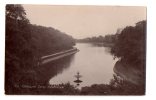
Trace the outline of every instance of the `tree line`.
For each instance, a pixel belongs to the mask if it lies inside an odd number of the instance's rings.
[[[146,22],[144,19],[143,21],[137,22],[135,26],[128,26],[123,29],[121,33],[121,34],[118,35],[116,42],[115,42],[113,47],[111,48],[111,52],[114,56],[114,58],[118,58],[118,62],[117,60],[116,64],[120,65],[119,64],[123,66],[118,66],[118,68],[124,67],[128,70],[129,69],[134,69],[139,72],[137,72],[136,77],[138,78],[137,83],[145,89],[146,67]],[[116,66],[117,68],[117,65]]]
[[[121,61],[128,63],[141,70],[144,70],[145,66],[146,58],[146,22],[144,19],[143,21],[137,22],[135,26],[128,26],[123,29],[121,33],[121,34],[118,35],[117,39],[114,44],[114,45],[111,49],[111,53],[113,54],[115,58],[120,58]]]
[[[82,39],[78,39],[75,41],[82,43],[114,43],[116,37],[117,37],[116,33],[115,35],[109,34],[104,36],[100,35],[100,36],[89,37]]]
[[[81,39],[76,39],[76,42],[83,43],[101,43],[114,44],[117,39],[118,35],[121,33],[122,29],[121,28],[117,29],[117,30],[115,34],[107,34],[103,36],[102,35],[90,37],[85,38]]]
[[[35,69],[37,61],[37,59],[41,57],[42,56],[57,52],[63,50],[73,48],[71,47],[75,45],[75,40],[70,36],[58,30],[51,27],[47,27],[36,25],[31,24],[26,16],[26,13],[22,5],[18,5],[8,4],[6,6],[6,22],[5,49],[5,87],[6,93],[10,93],[14,91],[16,91],[18,86],[23,83],[25,84],[34,83],[31,81],[30,83],[31,78],[34,77],[35,73]],[[35,79],[32,80],[35,82]]]

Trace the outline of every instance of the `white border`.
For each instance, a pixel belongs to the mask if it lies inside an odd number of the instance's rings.
[[[48,99],[61,99],[70,100],[91,99],[89,100],[99,99],[104,100],[102,99],[111,100],[115,99],[126,100],[124,99],[129,100],[133,99],[135,100],[139,99],[144,100],[149,99],[153,100],[154,99],[156,100],[155,96],[156,90],[156,77],[155,79],[156,73],[156,68],[155,64],[156,50],[156,13],[155,14],[156,7],[155,3],[156,4],[155,0],[4,0],[2,3],[2,0],[0,2],[0,41],[1,39],[0,46],[1,50],[0,51],[0,98],[1,100],[5,99],[14,100],[21,100],[35,99],[39,100]],[[147,21],[148,25],[147,30],[148,28],[147,37],[147,68],[146,72],[147,78],[147,84],[146,95],[144,96],[100,96],[90,96],[92,97],[84,96],[86,97],[80,96],[37,96],[8,96],[4,95],[4,54],[5,32],[5,4],[43,4],[62,5],[111,5],[130,6],[147,6]]]

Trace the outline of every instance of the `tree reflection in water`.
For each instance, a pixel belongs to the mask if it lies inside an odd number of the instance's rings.
[[[43,85],[44,85],[48,84],[50,79],[55,76],[59,74],[60,73],[62,73],[65,69],[69,68],[70,65],[74,58],[74,55],[70,55],[72,56],[68,56],[55,61],[50,62],[41,66],[39,66],[41,67],[37,69],[37,78],[38,84]]]

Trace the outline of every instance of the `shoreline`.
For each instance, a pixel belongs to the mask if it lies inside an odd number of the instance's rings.
[[[116,74],[122,78],[136,85],[139,85],[145,83],[143,78],[141,77],[142,75],[141,71],[138,70],[138,69],[131,67],[133,66],[122,61],[117,61],[116,64],[115,64],[113,69]]]

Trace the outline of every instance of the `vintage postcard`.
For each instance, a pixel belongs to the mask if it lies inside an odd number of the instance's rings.
[[[146,13],[146,7],[142,6],[122,6],[76,5],[42,5],[20,4],[6,4],[5,15],[6,19],[5,24],[5,64],[5,94],[10,95],[104,95],[145,95],[146,79]]]

